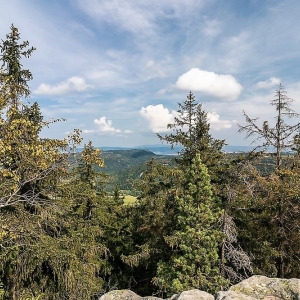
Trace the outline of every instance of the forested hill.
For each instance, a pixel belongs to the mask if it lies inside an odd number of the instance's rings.
[[[134,194],[132,183],[141,173],[145,170],[147,162],[153,159],[161,164],[168,165],[172,164],[173,156],[167,155],[158,155],[149,150],[139,149],[132,149],[128,150],[107,150],[102,152],[102,157],[105,163],[105,167],[100,170],[110,176],[109,185],[108,183],[107,190],[112,191],[117,184],[122,190],[127,190],[130,194]]]
[[[129,150],[111,150],[102,152],[102,157],[105,162],[105,173],[113,174],[121,170],[128,169],[138,166],[152,159],[158,160],[160,162],[168,164],[171,160],[173,156],[165,155],[158,155],[148,150],[134,149]]]

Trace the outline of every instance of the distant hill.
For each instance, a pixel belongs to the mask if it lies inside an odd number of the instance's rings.
[[[121,190],[133,190],[132,182],[141,176],[140,175],[146,168],[146,163],[153,159],[158,162],[163,164],[168,165],[172,164],[173,156],[167,155],[159,155],[149,150],[141,149],[126,149],[122,148],[114,149],[107,150],[108,147],[103,147],[101,156],[104,160],[105,166],[104,168],[99,168],[99,170],[109,175],[110,176],[109,185],[106,187],[107,191],[112,191],[117,183]]]
[[[157,155],[175,155],[179,154],[177,153],[183,148],[179,146],[175,146],[173,150],[172,150],[170,145],[143,145],[139,146],[130,148],[122,147],[97,147],[103,151],[118,150],[144,150],[149,151]]]
[[[182,147],[180,146],[174,146],[174,150],[173,148],[172,150],[170,145],[162,144],[158,144],[160,145],[143,145],[131,148],[121,147],[100,147],[98,148],[104,151],[115,150],[146,150],[152,152],[157,155],[176,155],[181,151]],[[250,151],[255,147],[251,146],[238,146],[228,145],[223,148],[224,152],[229,153],[233,153],[246,152]]]
[[[165,165],[174,165],[174,158],[182,148],[177,146],[174,150],[171,150],[169,145],[152,145],[150,146],[139,146],[140,148],[133,149],[120,147],[101,147],[102,153],[102,157],[105,163],[105,167],[97,170],[107,174],[110,178],[105,188],[108,192],[112,192],[115,186],[119,185],[120,189],[128,191],[129,194],[134,195],[135,193],[133,184],[147,168],[146,163],[153,159],[156,161]],[[227,153],[238,153],[247,152],[253,149],[253,147],[247,146],[225,146],[223,150]],[[271,158],[264,158],[264,160],[269,160]],[[270,161],[268,161],[268,165],[272,165]],[[266,162],[264,161],[264,167]]]

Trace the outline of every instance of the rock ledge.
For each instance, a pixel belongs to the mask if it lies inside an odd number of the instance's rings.
[[[196,289],[182,292],[182,293],[174,295],[167,300],[300,300],[300,279],[286,279],[270,278],[263,276],[252,276],[236,285],[232,286],[226,291],[219,291],[216,295],[212,295],[206,292]],[[162,300],[161,298],[150,296],[146,297],[142,297],[129,290],[115,290],[105,294],[98,299],[101,300]]]

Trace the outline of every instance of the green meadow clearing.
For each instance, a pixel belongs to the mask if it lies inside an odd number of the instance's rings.
[[[125,195],[124,202],[125,205],[134,203],[135,202],[137,198],[133,196],[129,195]]]

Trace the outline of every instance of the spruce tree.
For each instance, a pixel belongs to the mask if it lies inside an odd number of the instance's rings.
[[[22,57],[29,58],[35,49],[34,47],[29,48],[29,41],[24,41],[19,44],[20,36],[17,28],[12,24],[10,28],[11,32],[6,36],[6,40],[2,41],[0,46],[1,52],[0,60],[2,61],[2,68],[5,72],[1,72],[1,81],[2,85],[1,90],[6,93],[6,97],[1,99],[1,105],[5,105],[9,104],[13,108],[17,109],[19,105],[22,98],[27,98],[30,94],[28,83],[32,78],[31,72],[27,69],[23,69],[21,62]]]
[[[220,160],[222,160],[223,156],[222,149],[225,144],[225,140],[214,139],[210,133],[210,126],[206,111],[203,110],[201,103],[197,103],[195,97],[190,91],[186,99],[182,104],[178,103],[179,107],[178,116],[174,118],[174,123],[166,126],[174,132],[163,136],[158,134],[160,140],[169,144],[173,147],[175,145],[179,145],[183,147],[179,154],[177,161],[182,168],[189,166],[197,153],[200,152],[202,163],[206,165],[211,176],[215,177],[214,172],[218,169]]]
[[[174,221],[174,230],[172,234],[165,237],[165,239],[170,248],[171,256],[168,261],[161,261],[158,265],[157,275],[153,281],[159,288],[161,292],[170,295],[191,289],[196,288],[210,292],[215,292],[226,286],[227,282],[220,274],[218,248],[223,236],[217,225],[218,220],[221,214],[218,201],[213,195],[209,177],[207,169],[200,159],[200,155],[196,154],[195,158],[191,162],[186,172],[178,195],[175,199],[178,213]]]

